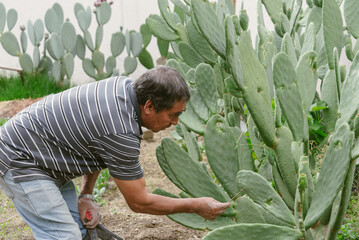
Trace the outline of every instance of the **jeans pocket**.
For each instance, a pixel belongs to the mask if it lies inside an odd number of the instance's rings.
[[[13,194],[10,189],[7,185],[4,180],[4,176],[2,177],[0,177],[0,187],[1,191],[3,191],[5,195],[11,199],[15,198],[14,197]]]

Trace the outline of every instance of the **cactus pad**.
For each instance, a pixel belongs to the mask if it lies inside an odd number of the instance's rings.
[[[158,4],[161,14],[169,27],[173,30],[175,31],[176,30],[176,26],[178,22],[177,22],[175,17],[174,14],[169,11],[168,12],[169,8],[168,0],[158,0]]]
[[[111,56],[109,56],[106,61],[105,68],[106,66],[106,73],[109,75],[111,75],[116,67],[116,61],[115,57]]]
[[[257,239],[266,240],[280,239],[293,240],[299,240],[302,235],[300,231],[290,228],[286,227],[267,224],[262,224],[256,223],[258,224],[241,224],[223,227],[215,230],[206,235],[202,240],[215,240],[219,239],[234,240],[242,239],[251,240],[259,240]]]
[[[164,138],[161,143],[164,155],[167,160],[169,166],[176,178],[186,190],[186,192],[195,197],[204,197],[202,196],[212,197],[217,200],[221,202],[225,202],[229,200],[228,196],[224,193],[222,189],[217,186],[214,182],[202,168],[199,163],[195,163],[183,149],[177,144],[172,140],[168,138]]]
[[[314,66],[316,57],[317,55],[315,52],[311,51],[302,55],[300,58],[295,71],[296,71],[297,80],[301,95],[304,106],[304,110],[307,112],[309,111],[312,103],[315,96],[318,76],[317,75],[316,71],[313,71]]]
[[[221,184],[230,196],[231,197],[235,196],[238,191],[237,184],[233,179],[235,179],[238,171],[239,171],[239,163],[237,146],[235,137],[234,137],[230,128],[226,122],[224,118],[219,115],[213,115],[207,123],[204,135],[204,143],[205,145],[207,158],[212,170]],[[224,159],[224,152],[226,153]]]
[[[15,36],[12,32],[5,32],[1,37],[1,43],[3,47],[7,53],[13,56],[20,56],[21,52],[19,43]]]
[[[204,59],[208,62],[211,63],[215,63],[217,60],[217,56],[210,46],[206,39],[198,32],[194,26],[193,27],[192,21],[189,21],[187,27],[189,40],[191,44],[202,57]]]
[[[38,66],[40,62],[40,52],[39,47],[34,47],[33,54],[33,67],[36,69]]]
[[[130,35],[131,46],[131,50],[133,57],[138,57],[142,50],[142,46],[143,42],[141,33],[137,32],[131,32]]]
[[[23,53],[25,53],[27,49],[27,45],[28,41],[27,40],[27,36],[25,32],[23,30],[20,35],[20,42]]]
[[[221,24],[217,16],[215,11],[212,6],[208,1],[197,0],[193,0],[191,3],[193,13],[199,28],[203,35],[207,40],[214,50],[223,58],[225,58],[225,39],[224,28]]]
[[[350,69],[346,80],[341,91],[346,93],[341,95],[341,100],[338,111],[339,113],[339,117],[340,117],[337,124],[339,124],[350,121],[351,117],[352,119],[356,113],[359,106],[359,102],[357,97],[353,99],[353,96],[358,96],[359,92],[359,81],[357,81],[359,74],[359,54],[357,54],[354,59],[354,60]]]
[[[210,112],[214,114],[217,113],[217,97],[215,94],[211,94],[215,92],[216,92],[216,85],[214,72],[211,66],[207,64],[201,63],[196,69],[195,76],[195,80],[199,93],[201,96],[204,102],[210,111]]]
[[[142,34],[144,48],[146,48],[150,42],[151,41],[152,35],[150,30],[148,26],[146,25],[148,24],[143,24],[140,26],[140,30],[141,36]]]
[[[60,81],[61,77],[61,67],[62,67],[60,62],[59,61],[55,61],[53,64],[52,69],[52,74],[54,78],[56,81]]]
[[[334,200],[341,188],[343,184],[349,168],[351,158],[350,154],[352,143],[352,135],[348,124],[345,123],[338,127],[324,156],[323,163],[317,183],[312,202],[304,222],[306,229],[312,227],[323,215],[331,206]]]
[[[44,25],[42,21],[43,20],[37,19],[34,24],[33,31],[34,29],[34,43],[39,43],[38,44],[42,41],[44,33]],[[32,44],[34,45],[36,44]]]
[[[292,134],[288,127],[283,126],[276,129],[276,133],[278,140],[277,145],[274,149],[277,157],[277,161],[276,162],[281,175],[286,185],[289,192],[294,199],[295,196],[296,189],[297,183],[297,179],[296,177],[297,173],[295,169],[295,165],[291,150],[292,140],[293,142]]]
[[[225,226],[232,225],[236,224],[236,223],[232,218],[226,217],[219,217],[212,221],[205,221],[205,219],[196,214],[192,213],[177,213],[179,214],[174,214],[168,215],[169,218],[174,221],[190,228],[194,229],[203,230],[207,229],[212,230]]]
[[[274,24],[280,23],[280,13],[284,12],[283,11],[282,7],[283,7],[282,1],[280,0],[262,0],[262,2],[264,5],[271,19]]]
[[[322,90],[322,100],[326,102],[328,106],[328,108],[327,109],[323,109],[323,122],[325,127],[328,132],[333,132],[335,127],[335,124],[338,118],[338,102],[337,87],[335,74],[334,70],[329,70],[326,75],[323,81]]]
[[[288,124],[292,132],[294,139],[295,140],[300,142],[303,138],[304,121],[304,117],[302,103],[299,86],[298,86],[296,73],[293,66],[290,62],[288,55],[282,52],[276,55],[273,66],[273,76],[274,82],[276,89],[276,94],[278,98],[282,112],[285,117]]]
[[[183,191],[185,191],[185,189],[179,181],[178,181],[170,167],[169,168],[168,162],[164,155],[162,145],[159,145],[156,149],[156,157],[159,164],[161,168],[166,175],[171,181],[173,183],[180,189]]]
[[[72,54],[70,53],[66,53],[64,57],[63,63],[64,65],[66,75],[68,79],[71,79],[71,77],[74,71],[74,58]]]
[[[193,109],[192,108],[191,104],[187,104],[186,110],[180,115],[179,120],[182,124],[186,126],[189,130],[193,131],[201,135],[203,135],[204,131],[204,127],[201,121],[195,113]]]
[[[6,23],[6,10],[4,4],[0,2],[0,34],[2,34],[4,30]]]
[[[207,122],[209,118],[209,111],[198,91],[198,89],[194,88],[193,90],[192,88],[190,89],[191,95],[191,99],[190,97],[189,103],[190,103],[192,108],[197,115],[203,122]]]
[[[148,69],[150,69],[154,68],[154,65],[153,60],[149,52],[145,49],[143,49],[138,57],[139,60],[142,65]]]
[[[69,22],[66,22],[62,25],[61,30],[61,38],[64,48],[69,52],[71,52],[76,46],[76,31],[73,25]]]
[[[101,44],[103,40],[103,33],[104,35],[103,30],[104,32],[103,28],[103,25],[98,25],[96,30],[95,41],[95,49],[99,50],[97,49],[99,49]]]
[[[30,56],[28,54],[24,53],[25,54],[21,54],[19,58],[20,65],[24,72],[27,73],[32,73],[33,71],[33,63]]]
[[[237,41],[238,43],[237,34],[236,36],[234,25],[230,16],[227,16],[225,20],[226,28],[225,27],[226,39],[226,52],[227,60],[231,68],[231,72],[238,88],[242,89],[244,88],[243,83],[243,74],[242,67],[239,56],[240,55],[238,47],[236,43]]]
[[[84,59],[86,51],[86,48],[85,43],[83,39],[80,35],[77,35],[76,46],[76,52],[78,57],[82,60]]]
[[[244,193],[248,195],[253,201],[263,207],[267,211],[277,218],[281,220],[294,226],[295,224],[294,218],[291,212],[287,207],[279,195],[275,191],[270,184],[270,183],[257,173],[252,171],[244,170],[240,170],[237,175],[237,182],[240,188],[245,188]]]
[[[243,97],[254,120],[263,140],[267,146],[271,147],[276,144],[276,139],[275,134],[270,95],[267,78],[265,70],[258,60],[253,49],[249,32],[245,31],[241,34],[239,43],[240,59],[242,64],[244,85]]]
[[[125,46],[126,42],[124,34],[122,32],[119,32],[112,34],[111,41],[111,52],[114,57],[115,57],[119,56],[122,52]]]
[[[237,214],[236,219],[237,223],[266,223],[263,217],[256,207],[254,202],[246,195],[239,198],[235,201],[236,205]]]
[[[95,51],[95,47],[90,33],[89,31],[85,31],[84,34],[84,39],[87,46],[92,52]]]
[[[359,24],[357,20],[357,16],[359,16],[359,2],[355,0],[346,0],[344,3],[344,15],[347,26],[349,31],[356,39],[359,38]]]
[[[133,57],[129,56],[127,56],[124,61],[124,67],[126,74],[130,74],[134,72],[137,66],[137,59]]]
[[[189,45],[184,42],[180,42],[179,45],[179,50],[181,55],[183,59],[190,67],[195,68],[200,64],[203,63],[203,62],[202,58],[201,58],[193,47]]]
[[[170,41],[174,41],[178,39],[180,37],[174,32],[170,30],[165,24],[150,16],[146,19],[146,23],[153,35],[159,38]]]
[[[100,3],[102,4],[97,8],[96,17],[97,21],[99,25],[103,25],[107,23],[110,20],[111,16],[111,7],[109,3],[105,1]]]
[[[335,47],[340,50],[342,49],[343,39],[343,22],[340,9],[338,4],[336,0],[323,0],[323,30],[325,47],[327,58],[328,64],[330,69],[334,69],[333,50]],[[341,52],[339,50],[339,57]]]
[[[91,60],[92,59],[85,58],[82,63],[82,66],[86,74],[91,77],[94,78],[96,77],[96,70]]]
[[[8,30],[11,31],[15,25],[17,21],[18,17],[17,11],[14,9],[9,9],[7,15],[7,22]]]
[[[50,33],[54,33],[52,32],[58,33],[60,32],[60,28],[61,24],[58,18],[57,14],[54,9],[51,8],[47,10],[45,14],[45,25],[47,29]]]
[[[86,10],[81,10],[77,12],[76,15],[77,20],[80,27],[83,32],[87,31],[88,28],[87,15],[85,11]]]

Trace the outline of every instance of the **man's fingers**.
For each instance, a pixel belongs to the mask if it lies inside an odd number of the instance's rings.
[[[224,209],[228,208],[231,204],[230,202],[225,202],[227,203],[222,203]]]
[[[231,203],[229,202],[225,202],[227,203],[219,203],[219,207],[217,208],[221,211],[224,211],[229,207]]]

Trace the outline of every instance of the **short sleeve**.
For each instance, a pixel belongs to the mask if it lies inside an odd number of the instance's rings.
[[[108,168],[111,176],[118,179],[125,180],[134,180],[143,177],[143,171],[141,167],[139,162],[140,146],[140,140],[135,136],[131,134],[110,134],[95,139],[90,143],[90,147],[95,155],[99,156],[104,163]]]

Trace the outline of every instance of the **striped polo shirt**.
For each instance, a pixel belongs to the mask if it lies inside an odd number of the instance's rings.
[[[144,174],[139,163],[141,132],[140,110],[133,87],[133,80],[125,77],[113,77],[100,81],[78,86],[57,94],[50,95],[21,111],[0,128],[0,176],[4,175],[7,170],[11,169],[15,182],[19,182],[40,179],[53,179],[61,183],[85,174],[89,174],[107,167],[112,177],[124,180],[140,179]]]

